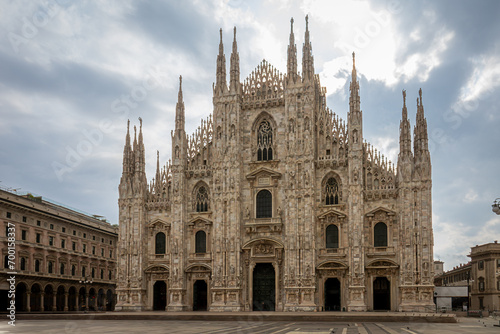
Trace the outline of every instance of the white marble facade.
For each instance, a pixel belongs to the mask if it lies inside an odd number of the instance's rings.
[[[292,21],[287,57],[287,73],[283,75],[265,60],[241,83],[235,29],[229,68],[229,83],[226,82],[226,63],[221,34],[213,96],[213,112],[190,137],[185,133],[185,115],[181,77],[172,141],[172,159],[162,168],[158,160],[156,176],[149,184],[146,179],[142,122],[132,141],[128,128],[123,160],[123,172],[119,188],[119,214],[120,218],[117,295],[117,310],[139,310],[280,311],[366,310],[433,311],[433,241],[431,195],[431,166],[421,89],[418,96],[413,146],[404,90],[397,168],[364,140],[360,94],[353,54],[353,67],[347,120],[342,120],[326,106],[326,92],[314,70],[314,61],[306,18],[305,41],[302,52],[302,69],[299,75]]]

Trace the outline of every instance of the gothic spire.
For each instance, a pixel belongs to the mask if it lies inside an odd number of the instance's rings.
[[[179,79],[179,85],[178,100],[176,106],[176,120],[175,127],[176,131],[179,130],[184,130],[185,128],[185,111],[183,99],[182,86],[182,76],[180,76]]]
[[[239,69],[239,55],[237,50],[236,31],[236,27],[234,27],[234,38],[232,48],[232,52],[230,60],[230,91],[233,92],[237,92],[239,87],[240,70]]]
[[[424,115],[424,109],[422,101],[422,90],[420,87],[419,92],[419,98],[417,98],[417,107],[416,124],[414,134],[414,147],[415,155],[419,151],[428,151],[428,143],[427,124],[426,119]]]
[[[160,166],[159,159],[159,152],[157,149],[157,163],[155,181],[155,189],[157,195],[160,192],[161,182]]]
[[[288,82],[289,84],[294,83],[296,82],[297,76],[297,51],[294,36],[293,27],[293,23],[294,21],[292,17],[291,20],[291,25],[290,38],[288,47],[287,62],[287,74]]]
[[[357,74],[355,64],[355,54],[353,51],[352,55],[353,59],[352,80],[350,86],[350,110],[351,112],[356,111],[360,111],[360,104],[359,87],[359,83],[357,79]]]
[[[134,126],[134,138],[133,147],[133,151],[136,152],[137,146],[137,130],[135,124]]]
[[[400,122],[400,136],[399,140],[400,146],[400,152],[398,158],[400,160],[405,156],[412,156],[411,147],[411,132],[410,123],[408,119],[408,114],[406,104],[406,91],[404,90],[402,91],[403,97],[402,118]]]
[[[221,94],[227,91],[226,76],[226,63],[222,38],[222,29],[220,29],[220,34],[219,53],[217,57],[216,83],[215,89],[218,94]]]
[[[138,140],[138,152],[136,152],[138,158],[139,164],[139,171],[141,172],[145,172],[145,151],[143,139],[142,126],[142,119],[143,118],[139,117],[140,126]]]
[[[130,129],[130,120],[128,120],[127,124],[127,128],[126,141],[124,146],[123,159],[123,170],[122,175],[129,175],[130,171],[130,166],[131,160],[130,162],[131,157],[131,153],[130,134],[129,127]]]
[[[302,66],[302,81],[312,80],[314,75],[314,59],[312,53],[312,46],[310,40],[308,25],[308,17],[306,14],[306,22],[305,41],[303,45]]]
[[[352,80],[350,84],[349,112],[348,113],[348,135],[350,143],[350,147],[352,151],[357,150],[362,150],[362,138],[363,140],[362,131],[362,112],[360,107],[359,84],[357,80],[356,70],[355,63],[355,55],[353,51],[353,61]]]

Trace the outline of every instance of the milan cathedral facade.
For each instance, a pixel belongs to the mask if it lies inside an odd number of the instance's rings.
[[[326,92],[314,70],[314,61],[306,18],[305,37],[302,52],[302,67],[299,75],[292,22],[288,51],[287,74],[281,74],[265,60],[241,83],[235,28],[229,67],[229,83],[226,82],[226,60],[221,35],[213,95],[213,114],[189,137],[185,131],[185,114],[181,77],[172,138],[172,158],[162,168],[158,159],[155,178],[148,184],[145,172],[145,149],[141,124],[132,141],[128,128],[123,156],[123,172],[119,188],[119,239],[117,301],[117,310],[214,311],[365,311],[370,310],[433,311],[433,241],[431,195],[431,163],[421,89],[417,101],[416,121],[413,133],[413,147],[404,90],[399,140],[400,148],[396,167],[363,139],[363,122],[354,56],[347,120],[342,120],[326,107]]]

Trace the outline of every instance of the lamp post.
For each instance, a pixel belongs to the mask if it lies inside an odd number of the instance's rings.
[[[492,211],[498,215],[500,215],[500,198],[497,198],[492,205]]]
[[[86,278],[85,276],[83,279],[79,281],[80,284],[84,284],[85,292],[85,297],[84,312],[87,313],[88,304],[87,289],[87,287],[86,289],[87,284],[92,284],[93,282],[92,280],[88,280],[87,276]]]

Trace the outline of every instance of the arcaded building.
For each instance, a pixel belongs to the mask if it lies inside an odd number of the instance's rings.
[[[468,255],[471,259],[470,265],[471,269],[471,309],[478,310],[496,311],[500,310],[500,244],[496,241],[481,245],[477,245],[471,248],[471,253]]]
[[[0,288],[1,310],[6,310],[10,302],[8,295],[10,286],[6,279],[15,276],[15,303],[17,312],[88,311],[113,310],[115,302],[117,241],[119,227],[112,225],[99,216],[91,216],[39,196],[28,193],[20,194],[10,191],[0,190],[0,222],[3,228],[0,234],[2,261],[0,272],[1,283]],[[14,238],[15,247],[8,247]]]
[[[413,138],[406,104],[406,91],[403,92],[399,137],[400,149],[396,167],[365,141],[359,83],[353,58],[353,65],[347,119],[343,120],[326,106],[326,91],[315,72],[313,52],[306,18],[301,71],[298,71],[297,51],[292,23],[287,52],[287,71],[283,74],[264,59],[242,82],[235,28],[227,80],[226,59],[221,35],[213,88],[213,111],[193,135],[188,135],[185,130],[185,111],[181,77],[172,138],[171,160],[164,165],[158,161],[153,179],[148,183],[145,171],[145,146],[142,125],[131,135],[128,127],[123,156],[123,171],[119,187],[119,242],[117,296],[117,310],[297,311],[374,310],[410,311],[433,311],[433,240],[431,196],[431,163],[421,90],[411,95],[417,99]]]

